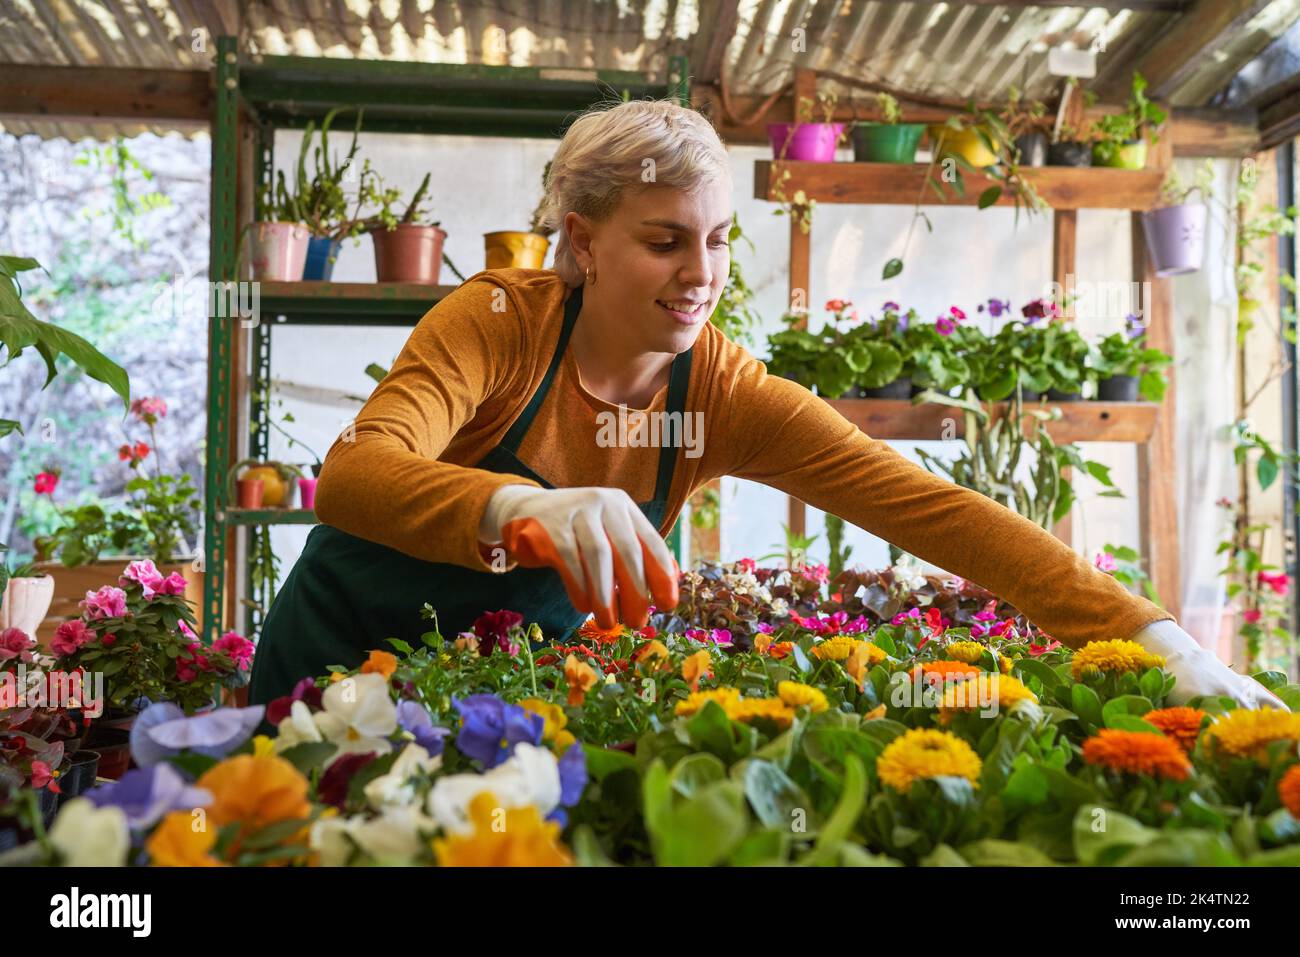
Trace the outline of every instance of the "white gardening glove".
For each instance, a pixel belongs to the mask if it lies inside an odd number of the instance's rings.
[[[1234,672],[1172,620],[1166,619],[1151,623],[1131,639],[1150,652],[1164,657],[1166,670],[1177,679],[1169,698],[1171,704],[1180,705],[1199,695],[1225,695],[1233,698],[1244,707],[1254,709],[1266,706],[1289,711],[1283,702],[1254,679]]]
[[[480,522],[479,540],[487,545],[502,542],[513,559],[525,567],[551,567],[560,574],[575,610],[594,612],[601,628],[612,629],[620,620],[634,628],[645,627],[651,593],[659,608],[672,609],[678,604],[678,568],[666,543],[628,494],[621,489],[598,487],[544,489],[526,485],[503,485],[490,498]]]

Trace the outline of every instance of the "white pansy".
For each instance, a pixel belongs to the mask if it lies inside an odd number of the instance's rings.
[[[125,866],[130,844],[127,819],[123,811],[115,806],[98,807],[87,798],[77,797],[68,802],[61,808],[48,836],[51,843],[61,855],[65,866],[90,867]]]
[[[430,757],[426,749],[417,744],[411,743],[404,748],[387,773],[370,781],[363,790],[368,802],[377,809],[389,806],[406,806],[414,801],[418,781],[441,767],[442,759],[441,755]]]
[[[501,807],[509,809],[534,806],[544,818],[559,805],[561,786],[556,758],[549,749],[519,742],[509,760],[482,774],[465,773],[439,778],[429,795],[428,812],[444,830],[461,835],[471,835],[474,829],[469,817],[468,808],[474,797],[483,792],[491,792]]]
[[[303,700],[295,700],[290,707],[290,713],[280,721],[277,730],[277,736],[273,743],[275,753],[280,753],[295,745],[307,742],[319,742],[324,740],[308,705]]]
[[[391,748],[388,738],[397,728],[396,707],[389,694],[387,679],[375,672],[348,677],[330,685],[322,695],[323,711],[315,715],[315,723],[324,739],[336,745],[337,749],[329,763],[346,753],[387,753]]]
[[[309,845],[318,855],[319,866],[332,867],[345,866],[353,853],[355,846],[351,838],[355,820],[336,816],[319,819],[313,823],[310,830]]]
[[[387,807],[379,817],[361,820],[355,819],[349,834],[378,865],[404,865],[413,863],[427,846],[427,838],[437,831],[436,823],[417,806]]]

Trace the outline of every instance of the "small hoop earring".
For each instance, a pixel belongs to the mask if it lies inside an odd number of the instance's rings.
[[[589,265],[586,270],[585,275],[585,279],[590,285],[595,285],[596,281],[593,276],[591,266]]]

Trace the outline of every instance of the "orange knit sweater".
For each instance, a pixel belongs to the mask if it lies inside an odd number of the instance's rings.
[[[932,474],[868,436],[801,385],[767,374],[765,365],[707,323],[696,342],[685,408],[702,413],[703,435],[694,455],[680,448],[662,534],[667,534],[688,497],[702,485],[725,474],[760,482],[797,496],[1009,601],[1045,631],[1073,648],[1093,640],[1132,637],[1148,623],[1173,616],[1126,588],[1038,526],[990,499]],[[315,511],[322,522],[418,558],[487,570],[476,535],[486,503],[496,487],[527,480],[472,468],[501,438],[538,386],[558,342],[567,287],[552,270],[502,269],[477,273],[431,309],[415,327],[393,367],[359,412],[354,427],[331,445],[319,477]],[[601,444],[599,413],[620,411],[584,389],[570,350],[518,453],[520,459],[554,486],[619,486],[639,503],[652,497],[659,448]],[[664,386],[646,410],[663,412],[668,392]]]

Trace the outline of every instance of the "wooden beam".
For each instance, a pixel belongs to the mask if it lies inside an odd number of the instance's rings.
[[[178,126],[204,127],[209,123],[213,108],[209,73],[202,71],[66,66],[44,66],[9,64],[0,69],[0,117],[47,117],[51,119],[92,122],[129,120]]]
[[[1076,268],[1077,210],[1058,210],[1053,213],[1053,279],[1059,289],[1072,289]],[[1068,512],[1054,525],[1053,534],[1065,544],[1072,545],[1072,514]],[[1073,305],[1063,303],[1064,319],[1073,321]],[[1062,477],[1067,483],[1072,480],[1072,469],[1067,466],[1062,469]]]
[[[1125,72],[1139,71],[1149,81],[1148,94],[1154,98],[1165,98],[1190,79],[1237,36],[1247,23],[1269,4],[1269,0],[1197,0],[1194,6],[1173,21],[1171,26]],[[1130,79],[1126,76],[1123,81],[1126,87]]]
[[[690,56],[692,86],[696,83],[718,83],[724,65],[727,46],[735,35],[739,22],[738,8],[740,0],[702,0],[699,17],[701,28],[693,39]]]
[[[884,440],[933,440],[942,435],[964,436],[964,416],[960,409],[936,403],[913,404],[909,399],[834,399],[825,401],[872,438]],[[1047,424],[1049,433],[1056,442],[1099,442],[1144,443],[1153,436],[1158,416],[1158,405],[1147,402],[1105,402],[1085,400],[1072,402],[1054,402],[1045,399],[1042,407],[1061,409],[1062,418]],[[1008,414],[1009,402],[992,403],[992,414],[995,420]],[[1024,402],[1025,411],[1041,407],[1039,403]]]

